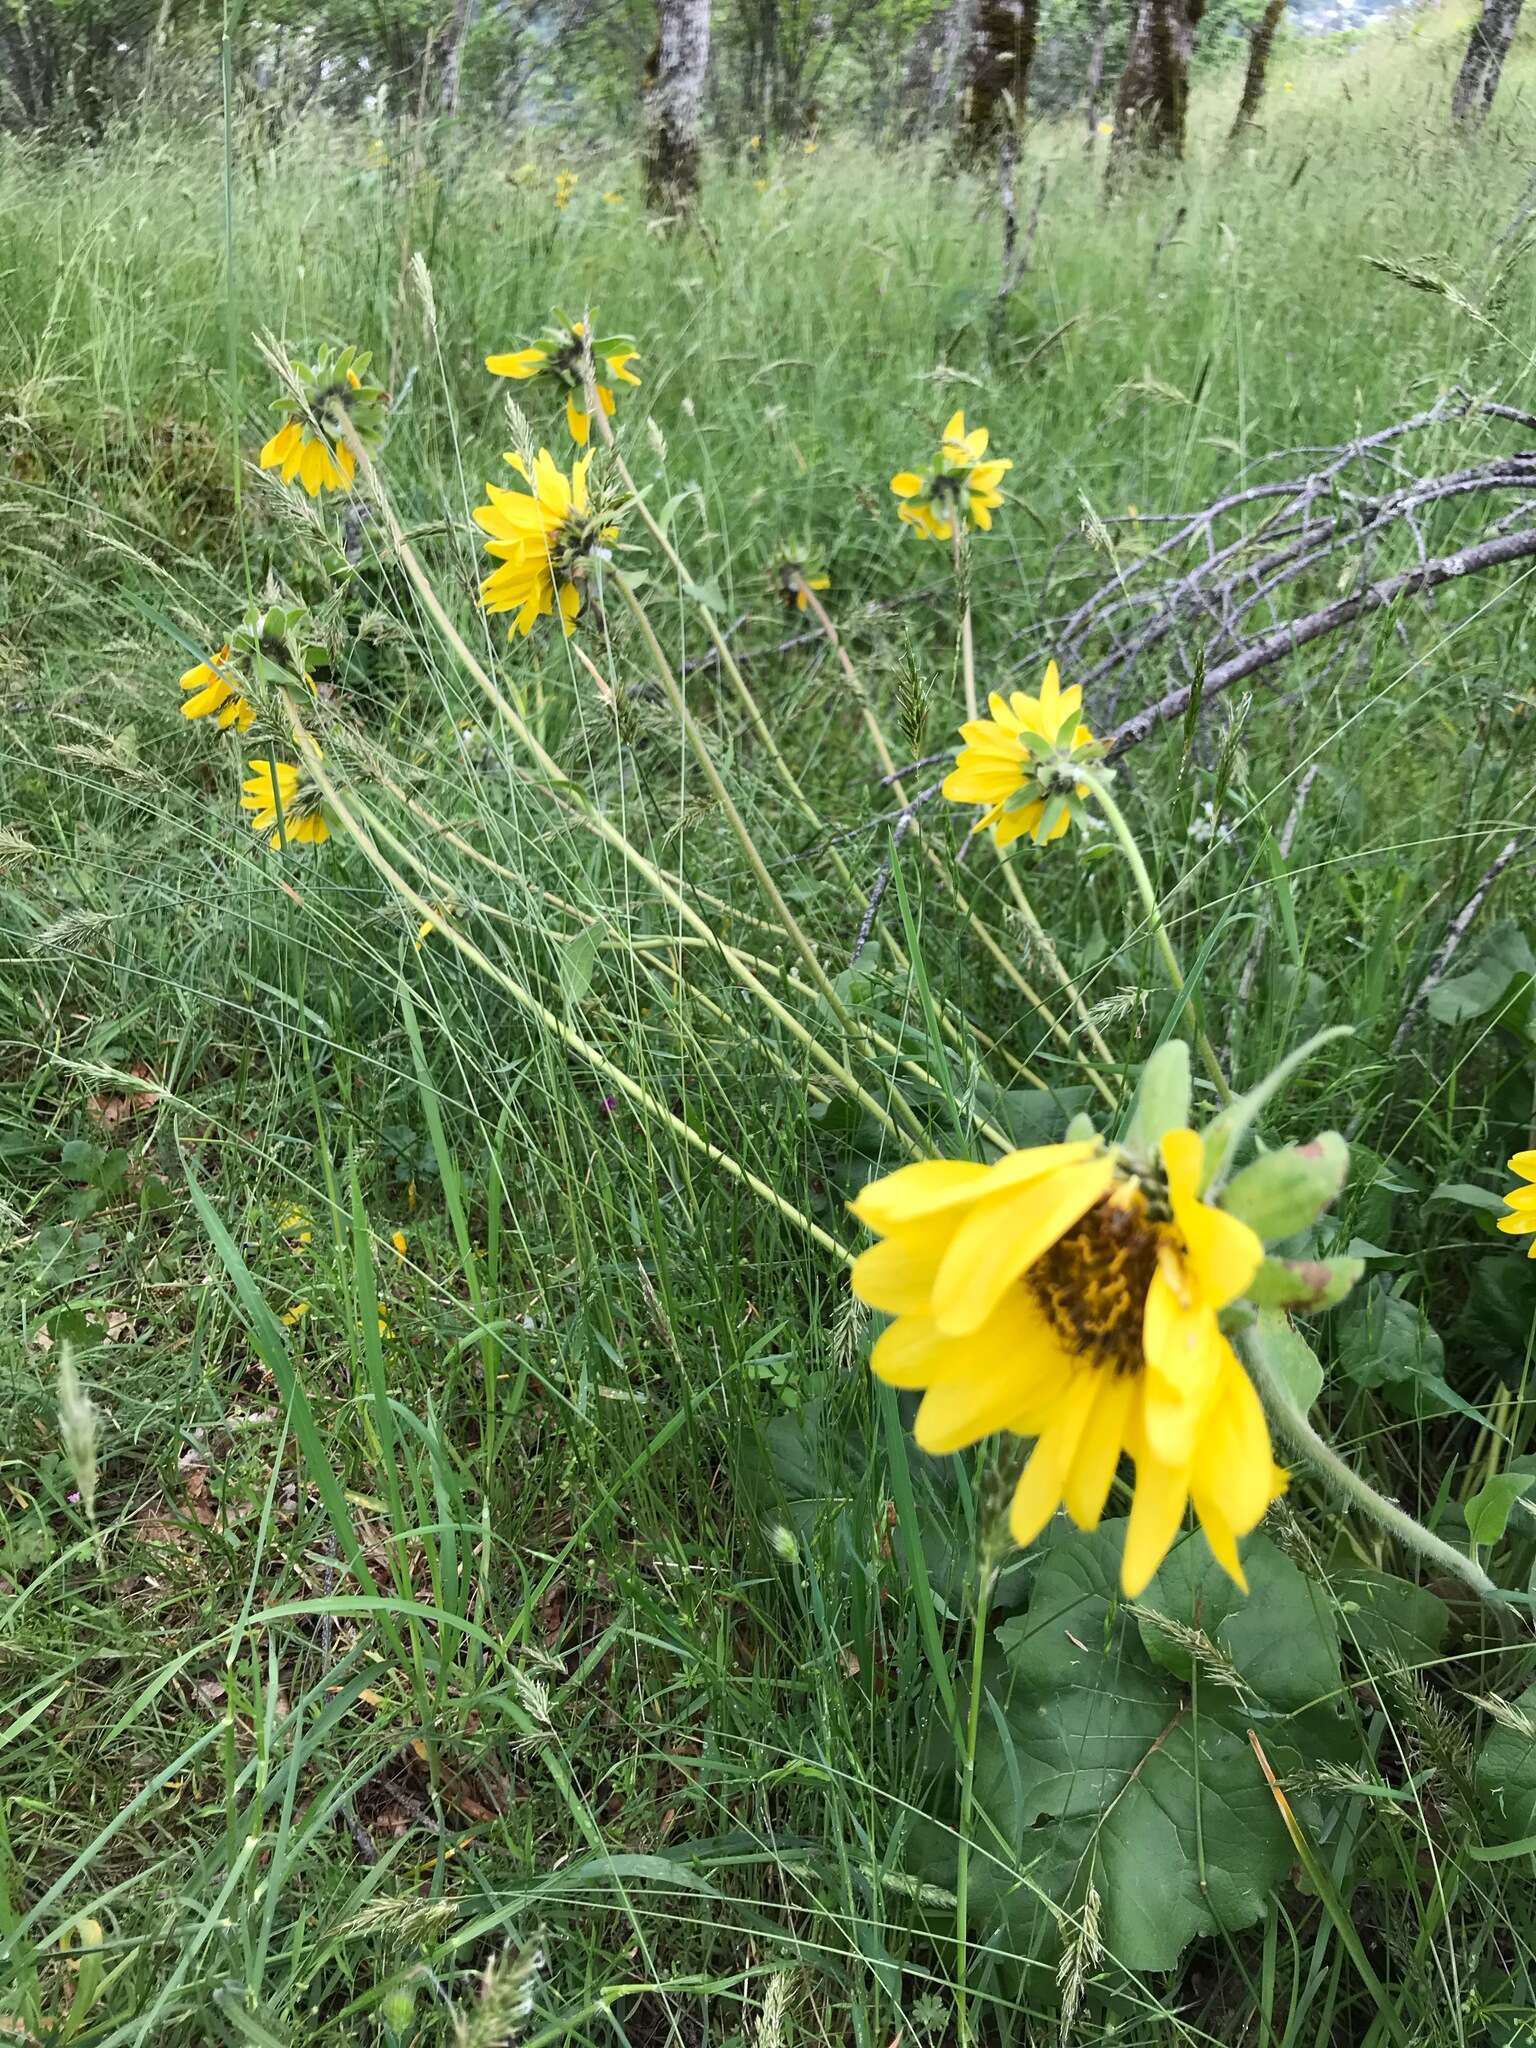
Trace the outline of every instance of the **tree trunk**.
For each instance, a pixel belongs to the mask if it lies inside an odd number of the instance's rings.
[[[1124,174],[1133,157],[1179,159],[1184,153],[1189,71],[1196,29],[1204,11],[1204,0],[1134,0],[1135,12],[1127,59],[1118,88],[1108,175],[1113,184]]]
[[[972,37],[964,138],[967,151],[978,158],[994,149],[1004,129],[1016,133],[1023,120],[1029,72],[1037,42],[1038,0],[979,0]]]
[[[1240,104],[1235,117],[1230,138],[1235,141],[1254,120],[1264,93],[1267,67],[1275,35],[1284,11],[1285,0],[1268,0],[1264,14],[1251,35],[1249,57]]]
[[[658,40],[647,68],[645,173],[648,205],[654,210],[678,212],[689,210],[698,193],[701,112],[710,41],[710,0],[658,0]]]
[[[447,56],[443,68],[441,98],[442,112],[451,115],[458,111],[461,93],[462,69],[466,43],[475,23],[478,0],[457,0]]]
[[[1453,93],[1452,111],[1455,121],[1474,125],[1482,123],[1488,113],[1501,76],[1502,68],[1520,17],[1522,0],[1484,0],[1482,15],[1473,28]]]

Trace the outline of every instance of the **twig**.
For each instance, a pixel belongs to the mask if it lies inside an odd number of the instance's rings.
[[[1521,841],[1518,834],[1507,841],[1480,879],[1472,895],[1452,922],[1445,939],[1403,1016],[1391,1045],[1394,1056],[1406,1040],[1419,1013],[1443,978],[1450,963],[1493,885],[1515,856]]]

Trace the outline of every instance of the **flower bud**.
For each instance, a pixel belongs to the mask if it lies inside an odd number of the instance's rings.
[[[1268,1241],[1285,1238],[1311,1225],[1342,1188],[1348,1169],[1348,1148],[1341,1134],[1328,1131],[1305,1144],[1281,1148],[1257,1158],[1235,1176],[1221,1197],[1221,1206]]]

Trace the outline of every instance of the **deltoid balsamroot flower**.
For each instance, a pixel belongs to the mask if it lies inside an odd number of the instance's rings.
[[[213,715],[221,731],[235,725],[241,732],[247,731],[255,719],[255,709],[243,693],[245,685],[231,666],[231,646],[227,643],[207,660],[184,672],[179,680],[181,689],[188,693],[181,705],[182,715],[191,721]]]
[[[241,808],[252,814],[248,821],[253,831],[268,835],[268,846],[275,851],[285,845],[317,845],[329,840],[332,831],[325,815],[323,795],[301,767],[288,761],[253,758],[247,763],[252,773],[242,786]]]
[[[488,612],[515,612],[514,630],[526,637],[538,618],[558,609],[565,637],[572,635],[594,563],[603,560],[619,532],[611,509],[589,495],[588,473],[593,457],[577,458],[568,479],[545,449],[539,449],[531,476],[521,455],[508,454],[503,458],[530,483],[529,493],[487,485],[490,503],[475,509],[474,518],[488,537],[485,550],[502,564],[481,584],[482,603]]]
[[[967,522],[982,530],[990,530],[993,512],[1005,501],[998,485],[1013,465],[1010,459],[984,460],[989,441],[989,430],[982,426],[967,432],[963,411],[956,411],[946,425],[933,471],[926,477],[914,471],[900,472],[891,479],[891,490],[899,498],[898,517],[924,537],[946,542]]]
[[[1511,1213],[1497,1219],[1498,1228],[1509,1235],[1532,1235],[1532,1242],[1526,1251],[1529,1258],[1536,1259],[1536,1150],[1523,1150],[1511,1156],[1507,1163],[1509,1171],[1519,1176],[1525,1184],[1514,1187],[1503,1197]]]
[[[830,589],[830,578],[825,574],[812,574],[807,565],[808,549],[795,540],[780,544],[768,573],[770,582],[786,608],[805,612],[808,608],[808,592]]]
[[[262,448],[258,462],[263,469],[279,469],[284,484],[298,480],[309,495],[350,488],[355,476],[356,458],[337,428],[337,415],[344,414],[359,439],[367,446],[379,437],[386,394],[380,386],[364,380],[372,357],[349,346],[339,351],[327,350],[313,364],[289,363],[295,389],[273,404],[286,420]]]
[[[546,376],[566,390],[566,419],[573,441],[582,448],[589,443],[592,416],[585,408],[585,382],[589,351],[585,321],[552,325],[540,340],[515,351],[485,357],[486,367],[492,374],[523,381]],[[617,385],[640,386],[641,379],[630,366],[641,359],[631,337],[617,335],[591,341],[590,360],[597,400],[607,418],[614,416]]]
[[[1019,1544],[1031,1543],[1062,1505],[1081,1529],[1098,1526],[1123,1453],[1136,1467],[1121,1581],[1129,1598],[1142,1592],[1172,1545],[1191,1502],[1215,1558],[1243,1586],[1238,1546],[1284,1489],[1260,1400],[1221,1323],[1245,1294],[1268,1301],[1335,1300],[1359,1267],[1293,1266],[1266,1257],[1260,1230],[1279,1237],[1310,1222],[1341,1185],[1348,1153],[1335,1135],[1259,1157],[1218,1194],[1217,1182],[1231,1148],[1231,1128],[1188,1129],[1188,1050],[1175,1041],[1149,1062],[1141,1101],[1161,1100],[1165,1115],[1139,1109],[1123,1144],[1093,1136],[1007,1153],[990,1165],[947,1159],[906,1166],[864,1188],[852,1209],[882,1240],[857,1259],[852,1282],[859,1299],[896,1317],[873,1347],[871,1369],[892,1387],[924,1390],[913,1433],[924,1451],[951,1453],[998,1431],[1037,1439],[1011,1499],[1010,1528]]]
[[[1027,834],[1038,845],[1059,839],[1068,829],[1090,791],[1077,777],[1081,766],[1100,757],[1102,750],[1080,718],[1081,687],[1061,688],[1057,663],[1049,661],[1038,697],[1016,691],[1006,700],[994,692],[988,701],[992,717],[968,722],[960,728],[965,743],[941,789],[949,801],[988,806],[972,830],[992,828],[999,848]]]

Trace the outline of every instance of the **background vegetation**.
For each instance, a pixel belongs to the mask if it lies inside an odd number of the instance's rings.
[[[1008,510],[976,557],[982,681],[1034,682],[1058,617],[1142,545],[1154,514],[1200,506],[1274,451],[1332,445],[1423,408],[1453,386],[1529,405],[1526,53],[1517,46],[1493,124],[1470,144],[1445,132],[1465,20],[1410,13],[1351,47],[1281,48],[1263,128],[1225,155],[1237,75],[1199,86],[1190,165],[1106,208],[1079,117],[1031,134],[1024,183],[1049,172],[1031,271],[1003,301],[991,193],[928,153],[834,132],[714,159],[693,229],[656,234],[601,108],[507,132],[268,102],[242,71],[174,74],[142,118],[104,106],[94,147],[12,136],[0,155],[0,705],[1,1362],[11,1419],[0,1494],[0,2023],[19,2040],[173,2042],[947,2043],[955,2038],[949,1689],[963,1634],[973,1506],[959,1461],[920,1460],[862,1368],[868,1331],[818,1247],[649,1126],[406,917],[344,841],[311,860],[267,858],[237,818],[233,753],[181,721],[176,683],[275,568],[318,607],[335,655],[324,685],[417,793],[509,871],[451,870],[475,932],[677,1113],[845,1238],[841,1200],[892,1153],[885,1136],[756,1019],[592,845],[537,803],[362,514],[319,522],[252,469],[273,390],[252,333],[368,345],[395,400],[384,468],[441,589],[565,770],[757,939],[751,878],[615,617],[587,643],[622,693],[606,701],[553,637],[510,651],[475,616],[473,506],[507,439],[483,355],[587,304],[639,338],[656,434],[629,443],[690,561],[707,567],[820,827],[782,798],[759,740],[701,660],[690,697],[777,878],[831,959],[848,961],[889,824],[842,841],[849,890],[825,843],[889,815],[836,667],[766,578],[775,545],[799,535],[888,721],[918,755],[948,744],[958,695],[947,564],[897,528],[885,482],[961,403],[1014,461]],[[1068,1613],[1083,1658],[994,1685],[969,1981],[982,2040],[1512,2045],[1532,2038],[1536,1769],[1528,1631],[1505,1634],[1302,1472],[1261,1542],[1265,1630],[1246,1640],[1197,1604],[1183,1639],[1112,1608],[1092,1543],[1050,1546],[1011,1567],[998,1608],[1010,1658]],[[1347,1130],[1356,1161],[1338,1232],[1370,1265],[1358,1300],[1308,1330],[1327,1372],[1318,1415],[1358,1467],[1518,1590],[1533,1568],[1532,1267],[1493,1229],[1506,1154],[1530,1141],[1535,1077],[1528,598],[1521,569],[1394,607],[1134,755],[1125,783],[1215,1036],[1250,1080],[1311,1028],[1356,1027],[1288,1098],[1278,1136]],[[884,914],[934,989],[952,990],[1043,1091],[928,1034],[921,986],[877,944],[843,991],[1020,1138],[1057,1133],[1082,1076],[958,925],[909,841]],[[1111,862],[1058,848],[1030,869],[1033,893],[1128,1073],[1156,1041],[1166,1013]],[[1087,1700],[1132,1705],[1083,1801],[1019,1731],[1068,1726]],[[1429,1004],[1409,1010],[1446,932],[1507,837],[1520,846]],[[1519,428],[1447,420],[1417,459],[1442,470],[1519,444]],[[1284,1763],[1304,1834],[1294,1845],[1246,1749],[1250,1727]],[[660,574],[653,609],[683,661],[707,650]],[[1142,1813],[1142,1758],[1163,1746],[1168,1836]],[[968,884],[1023,956],[995,871]],[[1488,513],[1448,509],[1434,551],[1485,530]],[[1124,711],[1166,686],[1162,658],[1125,684]],[[587,33],[625,48],[622,12]]]

